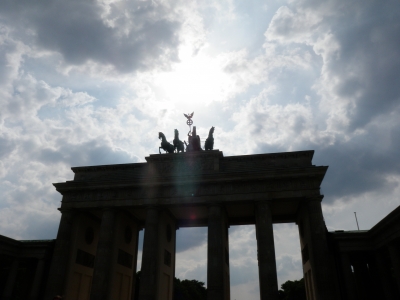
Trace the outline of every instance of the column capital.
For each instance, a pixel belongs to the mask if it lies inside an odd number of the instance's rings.
[[[255,200],[257,201],[253,201],[253,202],[255,206],[256,207],[260,205],[268,205],[266,206],[271,207],[271,204],[274,202],[271,200]]]
[[[307,197],[305,202],[309,203],[312,202],[322,202],[322,201],[324,197],[324,195],[318,195],[320,196]]]
[[[147,210],[152,209],[159,211],[161,211],[165,210],[165,207],[162,205],[154,204],[150,204],[148,206],[147,204],[144,208]]]
[[[73,213],[77,211],[76,210],[71,208],[63,208],[61,207],[56,209],[59,210],[61,214]]]
[[[100,210],[103,212],[109,211],[116,212],[120,209],[119,208],[113,207],[104,207]]]
[[[213,204],[207,205],[208,213],[208,218],[210,218],[214,213],[215,215],[216,211],[215,209],[219,209],[218,213],[217,214],[224,217],[226,221],[227,226],[229,229],[228,211],[227,213],[226,206],[219,202]]]
[[[225,208],[225,207],[224,203],[219,201],[220,202],[216,202],[208,203],[206,205],[207,208],[214,207],[218,207]]]

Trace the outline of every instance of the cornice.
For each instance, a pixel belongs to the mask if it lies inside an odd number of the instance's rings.
[[[106,171],[115,170],[133,170],[142,168],[148,164],[144,163],[131,163],[129,164],[123,164],[105,165],[89,166],[71,167],[71,169],[76,175],[77,173],[92,172]]]
[[[301,180],[305,181],[310,180],[315,181],[319,187],[324,177],[328,167],[323,166],[303,168],[279,169],[240,173],[242,172],[232,172],[228,173],[222,172],[207,174],[180,176],[152,176],[137,178],[137,181],[132,178],[112,178],[96,180],[81,181],[77,180],[60,183],[52,183],[60,193],[68,191],[78,190],[97,189],[124,188],[130,187],[134,188],[147,187],[154,187],[152,188],[167,186],[194,185],[216,183],[237,183],[250,181],[254,181]]]

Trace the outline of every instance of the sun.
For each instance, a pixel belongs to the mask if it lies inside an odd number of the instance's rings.
[[[179,52],[180,62],[175,64],[169,72],[160,73],[156,75],[154,83],[162,94],[163,98],[168,102],[180,105],[189,102],[192,104],[208,104],[214,101],[224,101],[227,97],[229,89],[233,84],[233,80],[230,75],[224,71],[224,58],[220,56],[212,57],[204,51],[200,51],[195,55],[192,54],[192,48],[187,46],[182,46]]]

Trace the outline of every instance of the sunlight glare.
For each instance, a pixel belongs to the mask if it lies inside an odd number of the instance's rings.
[[[172,71],[162,73],[156,76],[155,83],[162,92],[167,101],[177,104],[188,102],[203,103],[207,104],[213,101],[225,101],[229,95],[229,91],[233,83],[233,79],[223,70],[225,63],[224,58],[220,56],[214,57],[207,56],[202,50],[196,55],[192,55],[192,47],[182,47],[180,50],[180,62],[175,65]]]

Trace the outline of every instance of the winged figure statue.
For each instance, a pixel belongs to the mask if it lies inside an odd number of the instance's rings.
[[[194,112],[190,113],[192,114],[184,114],[184,115],[188,120],[192,118],[194,114]]]

